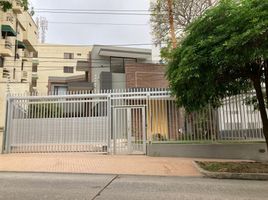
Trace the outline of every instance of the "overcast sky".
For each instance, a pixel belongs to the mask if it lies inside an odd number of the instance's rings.
[[[100,15],[78,14],[62,14],[42,13],[36,12],[34,19],[38,16],[46,17],[49,23],[47,35],[46,43],[69,44],[81,44],[85,45],[98,44],[109,44],[113,45],[128,44],[139,44],[143,43],[148,44],[152,43],[150,33],[149,16],[147,15],[138,16],[122,15]],[[95,9],[100,10],[149,10],[149,0],[30,0],[35,9],[86,9],[91,10]],[[146,24],[148,25],[136,26],[122,26],[100,25],[94,25],[88,24],[84,25],[78,24],[55,24],[51,22],[98,23],[134,24]],[[147,46],[145,47],[151,48],[151,46]]]

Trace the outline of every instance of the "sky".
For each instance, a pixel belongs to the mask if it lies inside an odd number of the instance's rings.
[[[109,45],[132,44],[151,44],[152,42],[150,31],[150,23],[149,25],[150,15],[117,15],[75,14],[51,13],[37,12],[41,9],[67,9],[100,10],[148,10],[150,2],[149,0],[30,0],[31,3],[36,11],[34,16],[34,20],[38,16],[46,17],[48,21],[48,28],[46,40],[46,43],[67,44],[78,44],[87,45],[98,44]],[[143,24],[138,26],[134,25],[125,25],[117,26],[113,25],[79,24],[54,23],[56,22],[93,23],[101,23],[124,24]],[[152,46],[145,46],[149,48]]]

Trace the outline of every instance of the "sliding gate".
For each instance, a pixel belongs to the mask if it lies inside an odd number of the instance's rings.
[[[113,153],[116,154],[146,154],[146,104],[147,93],[101,93],[97,94],[63,95],[59,96],[12,96],[8,97],[5,142],[5,153],[31,153],[72,152]]]
[[[60,152],[107,152],[109,147],[110,125],[110,116],[109,118],[110,106],[108,100],[107,95],[94,95],[94,98],[90,95],[66,95],[64,96],[47,96],[39,97],[35,96],[23,97],[9,97],[8,104],[6,127],[6,142],[5,149],[7,153]]]

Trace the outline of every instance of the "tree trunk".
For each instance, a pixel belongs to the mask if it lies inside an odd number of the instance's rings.
[[[265,104],[264,97],[262,91],[260,77],[259,75],[256,77],[255,77],[252,79],[254,87],[255,88],[258,101],[258,104],[261,116],[263,127],[263,131],[266,142],[267,150],[268,148],[268,121],[266,109]]]
[[[268,62],[267,64],[268,60],[264,60],[264,68],[265,82],[266,97],[266,104],[268,104]]]

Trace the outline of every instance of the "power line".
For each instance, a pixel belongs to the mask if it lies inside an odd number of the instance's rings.
[[[83,62],[98,63],[103,61],[108,62],[110,62],[110,57],[107,58],[109,59],[102,58],[104,59],[97,59],[82,58],[66,59],[62,57],[39,57],[35,58],[29,57],[20,57],[20,59],[35,59],[39,61],[37,62],[52,62],[71,63],[75,63],[80,61]],[[14,60],[10,60],[8,59],[4,62],[12,62],[14,63]],[[147,61],[153,62],[157,62],[160,60],[149,60]],[[22,62],[22,60],[17,59],[15,62]],[[126,57],[126,59],[137,59],[135,58],[130,58]],[[9,57],[7,58],[16,58],[13,56]],[[54,59],[52,60],[42,60],[44,59]],[[31,61],[25,61],[26,63],[29,62],[33,62]],[[134,63],[138,63],[140,62],[136,62]],[[146,62],[142,62],[142,64],[144,63]],[[116,58],[118,57],[113,57]]]
[[[49,24],[65,24],[80,25],[95,25],[99,26],[103,25],[118,26],[147,26],[150,24],[130,24],[124,23],[126,24],[122,23],[123,24],[117,23],[98,23],[94,22],[96,23],[90,22],[60,22],[52,21],[48,21]]]
[[[34,10],[38,12],[48,11],[61,12],[90,12],[109,13],[135,13],[150,14],[156,10],[150,9],[82,9],[64,8],[38,8]],[[160,11],[159,9],[157,13],[161,13],[162,12],[166,13],[170,10],[166,9],[161,9]]]
[[[54,10],[59,11],[87,11],[104,12],[148,12],[151,10],[147,9],[81,9],[65,8],[35,8],[35,11],[45,10],[52,11]]]
[[[34,73],[38,73],[40,71],[62,71],[63,69],[63,67],[74,67],[74,68],[77,66],[59,66],[53,67],[41,66],[43,67],[38,67],[38,71],[36,72],[32,72]],[[109,68],[112,66],[108,65],[103,65],[99,66],[95,66],[87,67],[87,69],[96,69]],[[21,68],[21,66],[6,65],[6,66],[2,67],[6,70],[12,70],[14,68]],[[21,71],[16,71],[16,73],[31,72],[33,71],[29,71],[23,70]],[[32,66],[25,66],[22,68],[32,68]],[[134,63],[137,64],[149,64],[147,63]],[[162,65],[159,63],[153,63],[151,64]],[[135,66],[138,67],[144,68],[144,66]],[[5,68],[9,68],[10,69],[5,69]],[[44,69],[41,68],[46,68]]]
[[[44,44],[34,45],[29,45],[25,44],[26,47],[45,47],[47,46],[64,47],[68,46],[73,47],[82,47],[97,46],[101,46],[106,47],[104,46],[115,47],[120,47],[137,46],[143,46],[156,45],[153,43],[130,43],[128,44],[102,44],[86,45],[70,45],[72,44],[68,45],[56,44],[51,45],[47,44],[49,45]],[[0,44],[1,46],[5,46],[5,44]],[[13,44],[9,45],[10,46],[18,46],[16,45],[11,45]],[[163,42],[162,44],[164,44]]]
[[[89,11],[69,10],[35,10],[35,12],[40,13],[60,14],[78,14],[95,15],[127,15],[132,16],[130,15],[137,16],[148,16],[155,15],[147,11],[147,13],[133,12],[123,12],[115,11],[117,12],[105,11]],[[157,13],[160,14],[161,16],[161,13]]]

